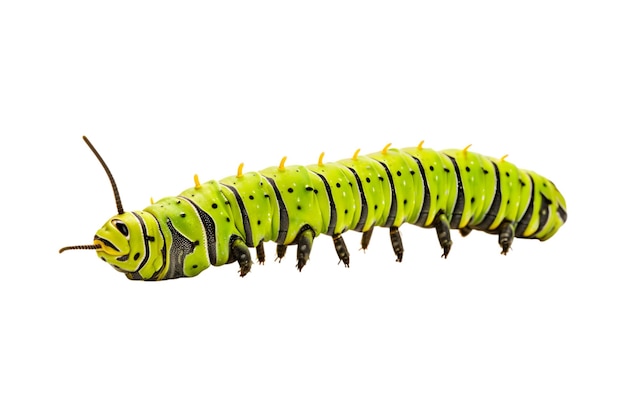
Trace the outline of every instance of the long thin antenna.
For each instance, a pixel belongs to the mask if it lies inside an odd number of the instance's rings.
[[[124,212],[122,205],[121,200],[117,186],[115,181],[108,167],[98,152],[85,135],[83,139],[95,155],[101,164],[105,171],[110,181],[114,194],[116,204],[118,212],[118,214],[123,214]]]
[[[76,245],[74,246],[68,246],[64,247],[59,250],[59,253],[62,253],[67,250],[94,250],[99,249],[102,247],[99,245]]]

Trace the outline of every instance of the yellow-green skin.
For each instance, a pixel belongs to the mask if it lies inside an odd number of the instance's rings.
[[[545,240],[551,237],[566,221],[566,205],[563,197],[551,181],[533,172],[519,169],[509,162],[484,156],[465,150],[434,151],[420,147],[392,149],[339,161],[306,166],[278,166],[208,182],[186,190],[177,197],[166,197],[140,211],[128,212],[113,217],[95,234],[98,256],[131,279],[154,280],[195,276],[211,265],[217,266],[238,261],[245,276],[251,263],[247,247],[257,247],[268,241],[275,241],[279,246],[298,244],[308,256],[311,241],[298,239],[326,234],[337,238],[348,230],[367,232],[377,225],[395,230],[404,223],[437,228],[445,256],[450,247],[449,229],[460,229],[463,235],[474,229],[500,235],[503,254],[508,250],[513,237]]]

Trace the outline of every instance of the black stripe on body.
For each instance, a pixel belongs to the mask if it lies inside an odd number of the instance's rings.
[[[289,218],[287,210],[281,194],[274,180],[270,177],[264,176],[270,184],[274,190],[279,209],[279,229],[278,236],[275,242],[279,245],[284,245],[287,236],[289,225]]]
[[[324,184],[327,195],[329,200],[330,210],[330,216],[328,228],[327,233],[334,234],[337,222],[337,211],[335,203],[333,197],[331,188],[325,177],[319,173],[313,172],[318,175]]]
[[[150,251],[148,237],[148,233],[147,228],[145,222],[141,216],[135,212],[131,212],[137,219],[141,225],[142,235],[144,243],[145,256],[138,267],[135,272],[139,272],[144,267],[150,256]]]
[[[465,197],[464,188],[459,168],[455,158],[442,153],[442,156],[447,157],[452,161],[457,179],[457,189],[458,189],[455,203],[450,221],[450,228],[458,229],[462,218],[465,205]]]
[[[144,212],[144,214],[152,217],[158,229],[163,245],[161,248],[161,252],[162,264],[159,270],[155,271],[152,277],[147,280],[157,280],[159,276],[162,272],[167,266],[167,241],[161,227],[161,223],[158,220],[153,214],[148,212]]]
[[[501,182],[498,166],[495,162],[491,161],[494,168],[494,173],[496,180],[496,185],[495,194],[491,205],[482,221],[477,225],[474,228],[478,230],[488,230],[493,223],[500,209],[502,203]]]
[[[531,175],[529,175],[531,189],[529,194],[530,198],[529,204],[524,214],[515,229],[515,237],[522,237],[525,231],[529,224],[532,217],[534,206],[534,181]],[[526,184],[522,183],[522,186],[526,186]]]
[[[557,212],[563,223],[565,223],[567,219],[567,214],[565,210],[562,206],[559,205],[557,209]]]
[[[179,198],[183,199],[192,205],[196,211],[201,222],[202,223],[205,234],[207,248],[207,252],[209,259],[211,265],[216,265],[217,261],[217,254],[216,231],[215,223],[212,217],[193,201],[190,199],[182,196]]]
[[[421,162],[417,157],[412,157],[416,162],[418,166],[424,187],[423,203],[421,207],[421,211],[415,224],[419,226],[425,226],[429,213],[431,202],[431,196],[425,170]]]
[[[552,201],[546,197],[543,193],[540,193],[541,199],[541,204],[539,214],[539,224],[535,235],[543,231],[549,219],[550,207],[549,207],[552,203]]]
[[[242,218],[246,245],[249,247],[254,247],[252,232],[248,213],[242,198],[237,189],[233,186],[225,184],[221,184],[229,188],[233,193],[236,199]]]
[[[354,230],[358,232],[363,231],[368,214],[368,206],[362,182],[355,169],[350,167],[346,167],[351,171],[355,178],[357,183],[358,188],[361,198],[361,212],[359,220]]]
[[[396,219],[397,211],[397,198],[395,189],[395,185],[393,180],[393,176],[385,163],[377,161],[384,169],[386,171],[388,179],[390,184],[391,194],[391,204],[390,209],[387,220],[383,226],[384,227],[391,227]]]
[[[178,231],[174,226],[170,218],[166,218],[166,224],[172,235],[172,242],[170,248],[170,263],[167,274],[167,278],[174,278],[186,276],[184,273],[184,261],[187,256],[192,253],[195,247],[195,244]]]

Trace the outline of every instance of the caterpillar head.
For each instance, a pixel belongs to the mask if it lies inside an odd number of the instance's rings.
[[[87,138],[83,135],[83,139],[90,148],[100,162],[108,176],[112,186],[117,207],[118,214],[107,221],[96,233],[93,244],[87,245],[67,246],[60,249],[60,253],[69,250],[79,249],[96,250],[99,257],[114,267],[118,271],[127,273],[137,269],[138,261],[142,256],[144,246],[142,241],[141,224],[134,214],[124,212],[116,184],[110,171],[102,158]]]
[[[126,273],[137,270],[144,256],[145,249],[144,240],[145,233],[142,233],[142,225],[133,213],[121,213],[108,220],[96,233],[94,237],[94,244],[97,254],[100,258],[114,267],[118,271]]]

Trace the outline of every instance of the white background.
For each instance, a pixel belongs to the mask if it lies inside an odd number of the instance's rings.
[[[348,415],[613,416],[626,415],[626,288],[623,261],[624,208],[622,169],[626,102],[625,15],[614,1],[543,1],[517,2],[276,2],[99,2],[18,2],[0,7],[0,114],[2,205],[0,308],[0,414],[8,416],[43,415],[92,415],[341,416]],[[547,242],[515,240],[510,256],[500,256],[496,237],[475,233],[463,239],[455,232],[451,256],[443,261],[434,231],[403,226],[405,260],[396,264],[385,230],[377,230],[367,253],[358,250],[359,234],[345,234],[353,258],[349,270],[339,266],[329,237],[316,239],[309,265],[297,274],[293,247],[281,264],[272,262],[274,245],[266,245],[270,261],[241,280],[234,265],[209,269],[196,278],[157,283],[131,282],[88,252],[56,253],[61,246],[90,243],[95,232],[116,210],[105,173],[80,138],[89,136],[114,172],[126,210],[141,209],[153,198],[176,194],[191,186],[196,172],[202,181],[233,175],[241,161],[249,171],[276,165],[285,154],[292,165],[314,163],[322,150],[329,161],[378,150],[391,141],[396,147],[414,146],[421,140],[434,149],[465,147],[494,157],[509,153],[508,160],[553,179],[568,201],[569,221],[555,237]]]

